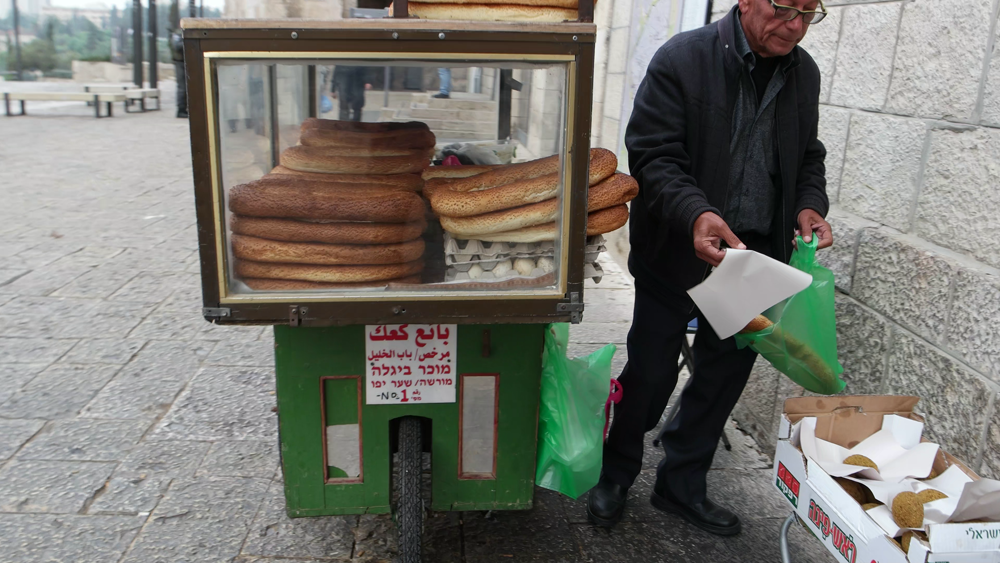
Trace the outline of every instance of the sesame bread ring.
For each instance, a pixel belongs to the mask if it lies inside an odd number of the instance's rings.
[[[305,131],[311,129],[320,129],[338,131],[371,132],[381,132],[405,130],[430,130],[426,123],[417,121],[403,122],[362,122],[331,120],[315,118],[306,118],[301,125],[301,131]]]
[[[291,183],[285,185],[256,182],[231,187],[229,194],[229,208],[233,213],[244,216],[339,221],[355,221],[391,223],[403,223],[421,220],[425,214],[425,204],[417,193],[390,188],[346,188],[339,184],[319,182]]]
[[[548,157],[523,163],[503,166],[491,171],[465,178],[456,179],[448,186],[452,191],[465,192],[492,188],[518,181],[559,173],[559,154]],[[608,170],[601,179],[613,173],[617,166],[617,159],[613,152],[600,148],[595,148],[590,150],[590,166],[604,172]]]
[[[304,172],[343,174],[398,174],[419,173],[429,165],[432,149],[401,149],[337,148],[300,146],[290,147],[281,153],[280,164],[288,168]]]
[[[559,172],[529,179],[516,181],[492,188],[467,192],[455,191],[446,187],[432,191],[429,195],[432,208],[438,214],[450,217],[468,217],[542,201],[553,198],[558,194],[560,186]],[[620,193],[635,191],[631,198],[638,194],[638,186],[636,181],[626,174],[614,174],[617,161],[613,154],[601,151],[596,153],[590,164],[589,171],[589,185],[605,183],[612,178],[620,185],[602,190],[609,198],[614,198]]]
[[[371,149],[395,148],[400,149],[424,149],[433,148],[436,141],[432,131],[418,129],[377,132],[339,131],[322,129],[308,129],[301,132],[299,143],[306,146],[327,147],[353,147]]]
[[[427,222],[423,219],[406,223],[340,222],[319,222],[288,219],[240,216],[233,215],[230,224],[233,233],[277,241],[300,242],[315,242],[335,244],[383,244],[404,242],[419,238],[426,229]]]
[[[558,214],[558,200],[554,198],[540,202],[510,209],[468,217],[448,217],[443,215],[438,218],[445,231],[460,237],[477,237],[481,235],[521,229],[555,221]],[[634,198],[638,192],[637,183],[626,174],[617,174],[588,189],[588,212],[592,212],[605,208],[622,205]],[[627,223],[627,208],[623,219]]]
[[[240,280],[254,291],[286,291],[328,289],[346,289],[384,287],[395,283],[412,285],[420,283],[420,275],[414,275],[391,280],[351,283],[333,283],[258,278],[247,278]]]
[[[418,274],[423,270],[424,264],[423,259],[401,264],[375,265],[319,265],[267,263],[244,260],[235,260],[235,272],[241,279],[256,278],[295,280],[332,283],[352,283],[393,280]]]
[[[462,165],[460,166],[433,166],[426,169],[422,172],[422,176],[425,181],[434,178],[464,178],[495,170],[503,165]]]
[[[242,235],[233,235],[231,242],[234,255],[238,258],[260,262],[328,265],[387,264],[400,264],[418,259],[424,254],[425,244],[421,238],[407,242],[390,244],[373,244],[369,245],[310,243],[277,241]]]
[[[416,174],[395,174],[391,175],[373,174],[362,175],[303,172],[278,165],[272,169],[266,177],[281,176],[292,176],[303,179],[318,181],[357,184],[373,184],[397,187],[413,191],[418,191],[422,188],[423,182],[422,178]]]
[[[474,238],[483,241],[518,243],[529,243],[555,240],[556,234],[556,224],[552,222],[541,225],[503,232],[478,235]],[[622,204],[616,206],[603,209],[588,214],[587,231],[587,236],[593,236],[610,232],[618,229],[628,222],[629,212],[627,205]]]

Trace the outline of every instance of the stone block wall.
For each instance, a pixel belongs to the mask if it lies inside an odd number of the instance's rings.
[[[802,46],[814,57],[822,72],[820,138],[826,144],[828,191],[834,205],[828,218],[834,229],[835,248],[821,252],[821,259],[836,274],[838,341],[848,394],[914,394],[923,398],[917,408],[927,419],[926,434],[985,476],[1000,478],[1000,233],[1000,43],[998,35],[999,0],[972,0],[959,6],[949,0],[915,0],[827,5],[831,16],[811,29]],[[765,448],[772,450],[783,399],[804,392],[761,360],[733,416]]]

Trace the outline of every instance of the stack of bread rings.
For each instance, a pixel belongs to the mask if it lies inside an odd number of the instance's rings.
[[[498,242],[525,243],[554,240],[556,236],[556,220],[559,215],[558,195],[560,191],[559,156],[555,156],[513,165],[489,167],[454,167],[454,173],[432,167],[424,171],[425,184],[424,191],[444,230],[456,238]],[[613,152],[595,147],[590,152],[587,235],[592,236],[616,230],[627,222],[629,213],[626,203],[638,195],[638,183],[629,175],[616,172],[617,160]]]
[[[421,236],[426,227],[426,207],[419,194],[424,182],[419,174],[429,165],[434,149],[435,137],[424,123],[357,123],[309,118],[302,124],[299,144],[282,152],[279,165],[259,180],[234,186],[229,193],[235,275],[252,290],[288,290],[385,286],[390,283],[420,283],[425,246]]]

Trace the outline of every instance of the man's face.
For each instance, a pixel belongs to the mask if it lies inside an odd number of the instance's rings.
[[[759,55],[765,57],[785,56],[804,38],[809,26],[803,20],[801,16],[789,21],[780,20],[774,17],[774,9],[768,0],[739,0],[740,16],[745,35],[752,50]],[[817,10],[819,4],[818,0],[775,0],[776,3],[806,11]]]

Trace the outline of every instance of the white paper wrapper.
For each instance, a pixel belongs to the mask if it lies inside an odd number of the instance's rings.
[[[756,316],[776,304],[806,288],[812,283],[812,276],[757,252],[747,250],[727,249],[721,263],[705,281],[688,291],[693,300],[721,339],[728,338],[742,329]]]
[[[798,422],[797,434],[802,452],[815,461],[831,476],[847,478],[868,488],[876,499],[884,504],[866,512],[891,537],[900,537],[907,529],[898,526],[891,513],[892,500],[903,491],[917,493],[927,489],[937,489],[948,497],[924,504],[924,520],[920,529],[925,529],[928,525],[977,519],[1000,520],[1000,481],[985,479],[974,481],[957,466],[952,466],[933,479],[917,480],[930,474],[939,445],[921,441],[923,423],[895,415],[884,415],[881,430],[849,449],[815,437],[817,418],[807,417]],[[849,455],[865,455],[879,466],[879,471],[842,463]]]

